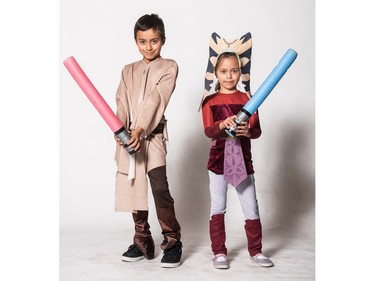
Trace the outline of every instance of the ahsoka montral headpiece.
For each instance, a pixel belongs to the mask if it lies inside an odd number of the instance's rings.
[[[203,97],[199,109],[201,108],[202,104],[206,97],[214,93],[214,87],[215,89],[214,81],[216,76],[214,72],[217,59],[220,54],[224,52],[232,52],[236,53],[239,58],[240,62],[240,67],[241,73],[240,82],[242,81],[244,88],[245,92],[251,97],[250,86],[250,69],[251,63],[252,43],[252,39],[250,31],[238,39],[233,40],[229,41],[221,37],[215,32],[211,35],[209,46],[209,56],[207,68],[205,76],[205,87]]]

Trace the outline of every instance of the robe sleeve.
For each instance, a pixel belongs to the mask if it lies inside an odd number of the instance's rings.
[[[127,129],[129,124],[128,125],[129,120],[128,119],[130,115],[129,108],[129,104],[127,100],[126,100],[128,96],[127,93],[127,87],[124,79],[126,70],[125,68],[122,70],[120,82],[116,93],[116,100],[117,110],[116,114],[117,116]]]
[[[162,119],[167,106],[171,96],[175,88],[178,71],[178,65],[173,61],[171,61],[167,64],[165,73],[162,74],[155,85],[152,90],[145,94],[145,98],[140,105],[132,123],[132,128],[136,128],[139,127],[143,129],[146,137],[153,131]]]

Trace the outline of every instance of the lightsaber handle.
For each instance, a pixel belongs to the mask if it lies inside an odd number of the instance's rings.
[[[228,135],[232,137],[236,136],[237,127],[243,122],[248,121],[251,116],[259,107],[264,101],[286,72],[293,63],[298,55],[296,51],[292,49],[288,49],[287,51],[280,60],[278,64],[272,71],[266,79],[251,98],[244,106],[238,114],[234,121],[236,125],[230,128],[225,130]]]
[[[86,75],[80,66],[77,62],[74,57],[71,56],[63,62],[65,66],[71,75],[82,90],[99,113],[107,124],[115,134],[119,138],[123,144],[124,148],[128,151],[129,154],[133,154],[135,151],[126,144],[130,140],[130,136],[126,130],[121,122],[109,106]]]
[[[128,133],[124,127],[121,128],[121,129],[115,132],[115,134],[121,141],[123,145],[123,146],[131,156],[133,154],[135,153],[135,150],[129,147],[130,146],[126,143],[130,140],[131,137],[129,133]]]
[[[242,122],[247,122],[251,116],[248,112],[243,109],[241,109],[241,110],[237,115],[236,119],[234,121],[236,125],[229,128],[230,129],[225,129],[225,131],[229,136],[234,137],[236,136],[237,132],[237,130],[238,126],[242,125]]]

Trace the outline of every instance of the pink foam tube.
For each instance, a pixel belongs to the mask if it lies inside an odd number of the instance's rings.
[[[117,137],[119,137],[123,144],[130,154],[134,153],[134,150],[130,149],[127,143],[130,138],[130,136],[125,129],[121,122],[91,82],[82,69],[73,56],[71,56],[63,62],[68,71],[99,113]]]
[[[77,83],[106,122],[113,132],[119,131],[123,125],[103,98],[91,82],[77,62],[72,56],[64,61],[65,68],[66,67],[74,79]]]

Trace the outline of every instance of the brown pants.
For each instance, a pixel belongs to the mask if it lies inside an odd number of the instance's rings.
[[[151,170],[148,174],[153,195],[155,204],[157,217],[163,233],[164,239],[160,247],[163,250],[170,248],[180,241],[181,235],[181,229],[175,215],[174,205],[174,201],[170,193],[166,173],[166,166],[162,166]],[[134,243],[142,252],[146,258],[151,259],[154,257],[154,242],[150,230],[150,226],[148,222],[148,211],[137,211],[137,213],[133,213],[133,218],[135,225]]]

